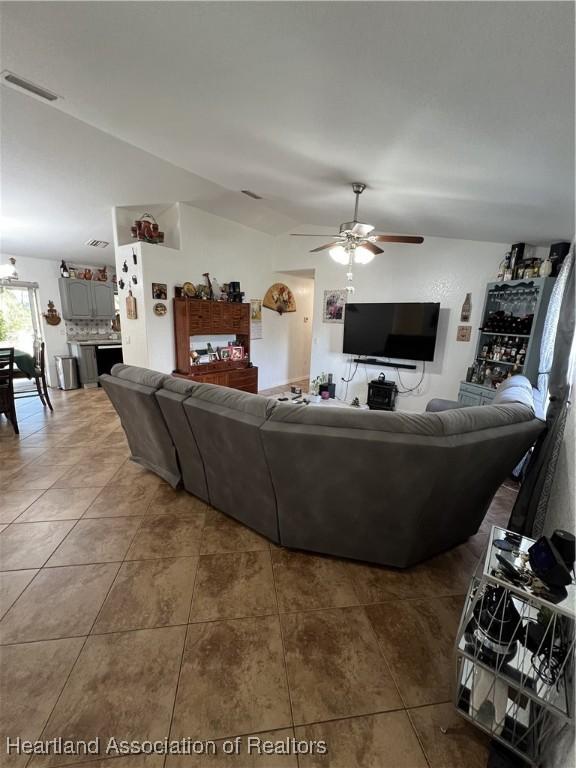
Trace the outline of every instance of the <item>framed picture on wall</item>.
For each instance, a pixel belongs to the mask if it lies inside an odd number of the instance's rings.
[[[158,283],[152,282],[152,298],[156,300],[165,301],[167,300],[167,284],[162,283]]]
[[[346,302],[347,293],[345,289],[324,290],[323,313],[323,322],[332,323],[344,323],[344,309]]]
[[[244,360],[244,348],[241,346],[231,346],[230,349],[230,359],[234,361]]]

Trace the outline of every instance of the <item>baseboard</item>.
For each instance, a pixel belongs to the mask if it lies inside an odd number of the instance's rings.
[[[288,387],[292,384],[296,382],[301,381],[308,378],[307,374],[301,376],[295,377],[288,380],[276,384],[272,384],[266,387],[265,390],[271,389],[275,389],[281,387]]]

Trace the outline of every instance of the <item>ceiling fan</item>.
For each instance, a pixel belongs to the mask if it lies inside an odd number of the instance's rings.
[[[328,249],[331,257],[338,263],[351,266],[353,262],[364,264],[369,263],[375,255],[385,252],[376,244],[381,242],[396,243],[421,244],[425,238],[418,236],[412,236],[381,234],[372,234],[374,230],[373,226],[358,220],[359,197],[366,188],[366,184],[357,182],[352,184],[353,193],[356,197],[353,220],[340,224],[339,233],[335,235],[323,235],[299,233],[292,233],[292,236],[321,237],[334,237],[333,241],[314,248],[309,252],[313,253]]]

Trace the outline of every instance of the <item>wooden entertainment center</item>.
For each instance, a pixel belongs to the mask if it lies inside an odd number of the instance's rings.
[[[250,303],[224,302],[184,298],[174,298],[174,320],[176,355],[176,368],[175,375],[204,383],[217,384],[253,393],[258,392],[258,369],[250,364]],[[190,364],[190,337],[201,336],[227,335],[236,337],[245,352],[245,359],[240,361],[220,360],[208,363]]]

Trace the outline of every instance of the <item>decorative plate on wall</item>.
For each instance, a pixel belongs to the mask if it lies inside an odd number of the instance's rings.
[[[267,291],[263,300],[263,306],[282,314],[286,312],[296,312],[296,305],[294,297],[290,289],[284,283],[274,283]]]
[[[166,315],[167,311],[167,307],[164,303],[160,302],[156,302],[153,307],[153,311],[156,316],[162,316]]]
[[[190,282],[185,282],[182,286],[182,291],[185,297],[194,298],[196,295],[196,288],[194,284]]]

